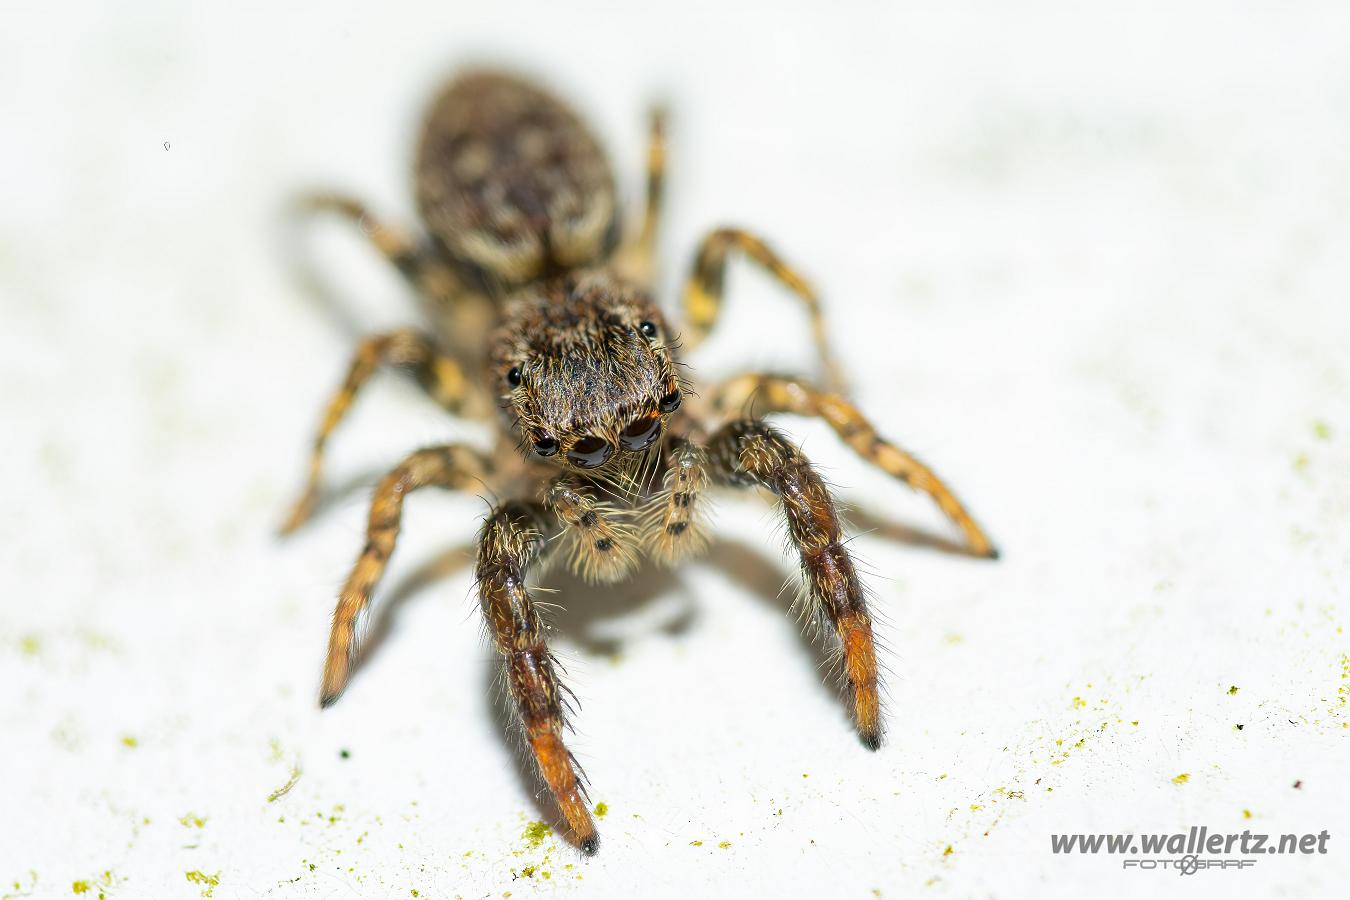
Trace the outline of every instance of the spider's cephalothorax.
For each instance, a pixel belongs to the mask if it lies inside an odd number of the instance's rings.
[[[490,339],[490,372],[498,377],[501,405],[531,451],[542,457],[557,457],[572,469],[597,470],[627,454],[645,451],[661,437],[666,420],[681,404],[680,384],[665,322],[649,295],[602,268],[561,275],[515,294],[503,307],[502,322]]]
[[[365,545],[337,601],[320,701],[334,703],[348,682],[356,651],[357,625],[394,549],[406,495],[424,486],[491,491],[506,498],[489,513],[478,536],[477,589],[484,617],[504,663],[505,679],[528,746],[580,849],[593,854],[599,842],[575,762],[563,742],[564,695],[538,604],[526,583],[545,555],[563,553],[575,571],[596,583],[624,578],[643,554],[668,566],[705,548],[705,488],[759,486],[776,495],[799,559],[810,612],[837,640],[855,722],[864,745],[876,750],[882,735],[876,655],[868,607],[831,493],[796,445],[761,417],[779,412],[821,418],[854,451],[897,479],[929,495],[963,533],[972,556],[998,555],[984,533],[931,470],[880,435],[840,391],[816,295],[810,285],[755,236],[739,229],[719,228],[702,241],[686,282],[681,343],[691,350],[715,324],[722,298],[725,267],[733,251],[766,270],[806,305],[827,384],[749,372],[708,388],[698,410],[686,402],[675,334],[651,296],[655,234],[661,206],[665,151],[662,115],[652,114],[645,211],[637,229],[621,230],[612,172],[598,144],[577,115],[549,94],[516,77],[479,71],[451,81],[428,112],[417,164],[418,205],[429,235],[423,240],[378,224],[355,200],[329,195],[311,198],[312,204],[357,219],[381,251],[408,276],[437,315],[434,329],[405,328],[363,340],[313,442],[307,485],[282,529],[290,531],[308,519],[317,504],[325,445],[363,383],[383,364],[409,370],[446,409],[461,415],[500,414],[503,437],[489,453],[458,443],[413,452],[379,482],[371,505]]]

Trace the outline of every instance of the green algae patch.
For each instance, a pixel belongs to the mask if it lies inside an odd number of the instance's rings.
[[[1339,660],[1340,666],[1340,679],[1342,683],[1338,688],[1337,692],[1338,700],[1340,705],[1346,705],[1350,698],[1350,654],[1342,653]]]
[[[302,772],[299,766],[296,765],[291,768],[289,777],[286,783],[279,787],[268,795],[267,802],[271,803],[276,801],[291,791],[300,779]]]
[[[534,849],[541,846],[551,833],[551,829],[545,822],[539,821],[533,821],[528,824],[523,832],[523,836],[527,843],[530,849]]]
[[[209,898],[213,896],[214,888],[220,884],[220,872],[208,875],[199,870],[184,872],[187,882],[201,886],[200,893],[202,897]]]
[[[1172,784],[1183,785],[1189,782],[1191,775],[1188,773],[1180,773],[1171,779]]]
[[[609,813],[609,807],[605,802],[601,801],[595,806],[594,811],[595,815],[599,818],[603,818]]]
[[[116,875],[112,870],[105,870],[97,879],[81,879],[72,882],[71,892],[76,895],[95,894],[98,900],[107,900],[108,894],[115,888],[120,886],[123,880]],[[36,884],[36,875],[33,873],[34,887]],[[27,893],[15,896],[28,896]]]

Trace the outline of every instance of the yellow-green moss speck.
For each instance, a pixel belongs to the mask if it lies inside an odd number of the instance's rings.
[[[210,875],[208,875],[199,870],[194,870],[185,872],[185,877],[188,882],[202,886],[201,891],[201,896],[205,898],[209,898],[213,896],[214,888],[220,884],[220,872]]]
[[[538,848],[551,833],[551,828],[545,823],[541,821],[529,822],[523,833],[523,837],[531,848]]]

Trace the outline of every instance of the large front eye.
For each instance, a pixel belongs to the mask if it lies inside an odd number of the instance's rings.
[[[520,386],[522,382],[522,374],[519,366],[513,366],[505,375],[506,383],[512,388],[516,388]]]
[[[644,450],[652,444],[660,434],[662,423],[660,416],[655,414],[650,414],[635,420],[620,433],[619,442],[624,449],[632,451],[639,451]]]
[[[596,468],[603,465],[612,455],[613,447],[600,437],[592,435],[581,438],[575,442],[567,454],[568,460],[577,467],[583,469]]]

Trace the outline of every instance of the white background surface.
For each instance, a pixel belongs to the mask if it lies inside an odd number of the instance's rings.
[[[943,16],[863,3],[806,9],[690,3],[663,13],[614,4],[316,4],[304,11],[145,2],[5,12],[0,37],[0,387],[4,587],[0,624],[0,892],[69,897],[77,880],[112,897],[198,897],[185,872],[219,875],[214,897],[759,896],[1336,895],[1350,876],[1346,604],[1350,556],[1349,70],[1345,14],[1315,4],[1167,6],[1124,15],[997,3]],[[992,565],[867,533],[852,544],[869,568],[888,672],[888,744],[866,754],[777,593],[794,568],[772,537],[774,514],[754,496],[719,501],[721,543],[704,563],[569,601],[556,636],[583,707],[572,744],[607,809],[600,856],[584,861],[552,836],[531,847],[525,825],[549,816],[501,735],[467,567],[481,500],[418,496],[386,586],[388,632],[339,705],[321,715],[313,702],[334,592],[361,542],[366,484],[411,447],[486,433],[445,417],[397,378],[372,387],[333,446],[332,479],[347,492],[298,538],[278,543],[271,533],[299,481],[307,439],[358,333],[412,318],[408,290],[350,230],[327,224],[299,245],[285,228],[285,202],[305,187],[347,187],[395,219],[410,219],[409,163],[419,110],[443,77],[468,58],[504,60],[534,73],[585,109],[636,194],[645,104],[664,96],[673,106],[667,304],[701,232],[725,220],[758,227],[822,286],[857,399],[883,429],[947,476],[1006,552]],[[1327,856],[1263,858],[1246,872],[1121,872],[1119,858],[1051,855],[1051,831],[1182,831],[1197,824],[1215,831],[1332,832]],[[702,375],[806,364],[803,317],[761,276],[737,269],[724,329],[690,360]],[[848,499],[883,520],[947,534],[931,505],[865,468],[818,425],[785,421]],[[294,765],[300,781],[272,803]]]

